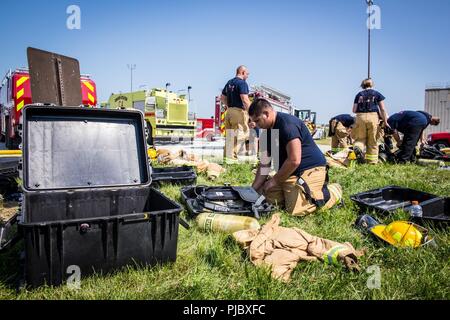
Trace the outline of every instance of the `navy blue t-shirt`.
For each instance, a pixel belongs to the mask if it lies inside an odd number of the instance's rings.
[[[300,176],[304,171],[315,167],[326,166],[326,161],[324,156],[314,141],[306,125],[297,117],[285,113],[277,112],[274,126],[272,130],[267,130],[267,143],[269,155],[271,155],[271,136],[274,135],[275,143],[279,149],[279,161],[276,159],[271,159],[276,169],[280,169],[288,157],[286,146],[291,140],[300,139],[302,152],[301,162],[298,168],[294,171],[293,175]],[[279,139],[277,143],[275,129],[278,129]]]
[[[228,107],[234,107],[245,108],[240,96],[242,94],[249,94],[249,89],[248,85],[245,80],[239,78],[239,77],[232,78],[234,79],[229,80],[222,91],[222,94],[227,97]]]
[[[409,128],[418,127],[424,129],[430,124],[431,120],[431,115],[423,111],[402,111],[404,112],[397,113],[388,118],[388,123],[391,128],[403,133],[408,132]]]
[[[340,122],[347,128],[348,128],[354,124],[355,122],[355,121],[354,117],[349,114],[340,114],[342,115],[338,115],[333,118],[332,119],[332,120],[336,120]]]
[[[379,110],[378,103],[384,100],[385,100],[385,98],[382,94],[377,91],[373,89],[367,89],[362,91],[357,94],[354,100],[354,103],[357,104],[357,108],[356,113],[358,113],[379,112]]]

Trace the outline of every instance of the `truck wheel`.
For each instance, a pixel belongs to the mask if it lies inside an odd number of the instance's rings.
[[[211,134],[208,134],[206,135],[206,139],[208,142],[212,142],[213,140],[213,134],[209,133]]]
[[[5,135],[5,145],[6,149],[12,150],[12,142],[9,136],[10,129],[10,125],[9,121],[7,121]]]

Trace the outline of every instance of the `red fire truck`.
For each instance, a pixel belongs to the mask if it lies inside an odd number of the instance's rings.
[[[31,95],[30,77],[27,68],[10,70],[5,76],[0,84],[0,140],[5,143],[7,149],[17,149],[20,143],[20,139],[18,133],[18,128],[23,107],[28,104],[33,103]],[[82,105],[94,106],[97,104],[96,83],[87,75],[81,75]],[[35,104],[40,101],[34,101]]]
[[[209,141],[213,141],[216,134],[215,125],[215,121],[214,117],[210,117],[212,118],[197,118],[196,138],[204,138]]]

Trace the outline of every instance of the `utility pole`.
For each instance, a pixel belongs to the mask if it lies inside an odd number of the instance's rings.
[[[368,74],[367,78],[370,79],[371,77],[371,19],[373,0],[366,0],[366,2],[368,6],[368,19],[367,23],[368,31]]]
[[[191,86],[188,86],[187,91],[188,89],[188,105],[191,101],[190,92],[192,88]]]
[[[127,64],[128,69],[130,69],[131,77],[131,87],[130,92],[133,92],[133,70],[137,69],[136,68],[136,64]]]

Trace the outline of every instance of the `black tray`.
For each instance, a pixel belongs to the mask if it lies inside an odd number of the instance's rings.
[[[152,184],[155,186],[160,186],[163,184],[191,185],[195,184],[197,179],[196,173],[193,167],[187,166],[183,166],[179,167],[175,167],[153,168],[151,176],[152,180]]]
[[[413,189],[396,186],[388,186],[364,192],[350,196],[350,199],[356,203],[362,210],[373,210],[384,215],[388,215],[399,209],[402,209],[409,212],[413,201],[417,201],[422,208],[423,212],[423,218],[412,218],[410,219],[420,224],[427,222],[442,224],[448,224],[450,220],[449,203],[449,198],[444,198],[431,194],[419,191]]]

